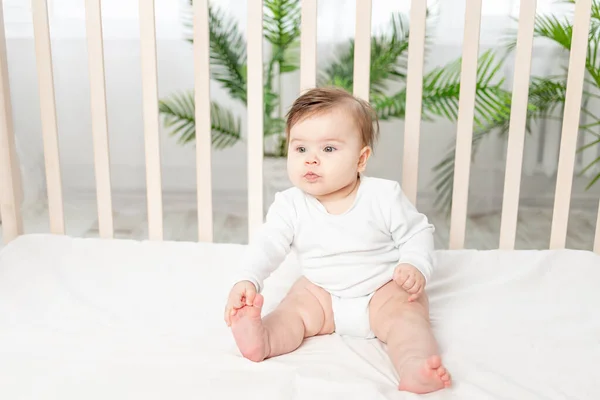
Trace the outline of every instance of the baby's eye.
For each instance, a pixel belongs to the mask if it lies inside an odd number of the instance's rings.
[[[324,149],[325,152],[332,152],[336,149],[334,147],[330,146],[326,146]]]
[[[297,151],[301,153],[305,152],[306,151],[305,147],[301,146],[300,146],[296,148]]]

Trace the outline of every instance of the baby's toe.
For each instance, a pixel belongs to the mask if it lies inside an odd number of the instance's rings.
[[[450,378],[450,374],[447,373],[445,374],[440,377],[442,381],[446,382],[450,381],[451,377]]]
[[[439,368],[438,368],[437,372],[440,377],[441,377],[447,373],[446,369],[442,366]]]
[[[436,370],[440,368],[441,366],[441,358],[438,356],[432,356],[427,359],[427,364],[429,368]]]

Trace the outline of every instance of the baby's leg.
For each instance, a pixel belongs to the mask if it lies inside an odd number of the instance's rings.
[[[232,332],[237,345],[243,356],[253,361],[258,362],[268,358],[291,352],[299,347],[304,338],[324,334],[333,333],[334,329],[333,314],[331,304],[331,295],[302,276],[292,287],[287,295],[275,310],[263,319],[261,317],[261,311],[264,299],[261,294],[257,294],[252,306],[247,306],[239,310],[232,318]]]
[[[442,364],[439,355],[438,347],[430,326],[429,318],[428,301],[426,295],[422,294],[416,302],[408,302],[409,294],[392,281],[381,288],[375,293],[370,303],[370,320],[373,332],[382,342],[387,343],[389,355],[399,375],[400,381],[399,389],[416,393],[429,393],[450,386],[451,381],[450,375]]]

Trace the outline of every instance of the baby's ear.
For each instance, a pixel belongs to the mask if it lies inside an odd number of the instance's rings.
[[[361,151],[359,158],[358,167],[358,171],[360,172],[364,172],[365,168],[366,168],[367,162],[371,155],[372,151],[370,147],[371,146],[365,146]]]

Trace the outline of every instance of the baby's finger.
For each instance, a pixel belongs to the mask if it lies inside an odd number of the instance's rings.
[[[417,300],[419,298],[423,291],[423,287],[421,286],[418,291],[410,296],[408,300],[409,302],[413,302]]]
[[[252,290],[246,293],[246,305],[251,306],[252,306],[256,295],[256,292]]]
[[[403,286],[408,278],[409,278],[409,275],[407,271],[401,270],[401,272],[400,270],[396,279],[396,283],[401,286]]]
[[[418,278],[411,275],[410,279],[409,279],[403,287],[404,290],[410,293],[415,293],[418,291],[420,282]]]
[[[422,292],[424,290],[426,281],[420,275],[416,280],[417,285],[415,285],[415,292],[420,291]]]
[[[236,315],[238,310],[244,307],[243,304],[242,306],[235,308],[237,307],[230,308],[229,314],[229,318],[231,322],[231,317],[235,316]]]
[[[403,289],[408,291],[409,289],[413,287],[416,282],[413,276],[411,274],[402,286],[403,288]]]
[[[241,296],[238,294],[234,295],[231,296],[230,301],[231,308],[232,306],[234,310],[237,309],[241,308],[245,305],[244,304],[242,301],[242,296]]]

